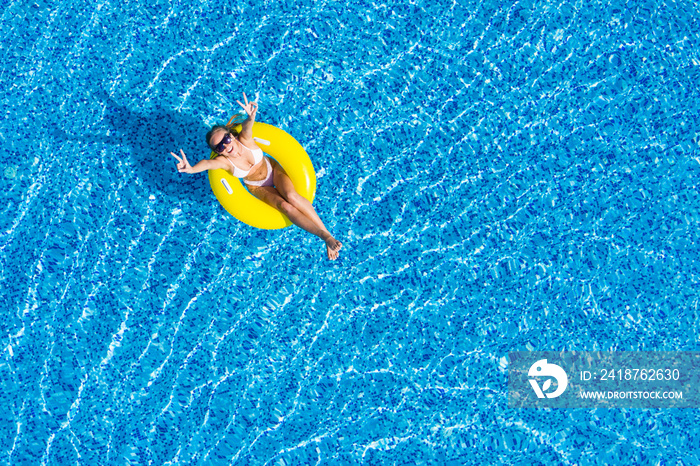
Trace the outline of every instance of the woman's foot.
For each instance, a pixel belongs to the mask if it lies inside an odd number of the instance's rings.
[[[325,240],[327,249],[327,255],[330,260],[334,260],[338,258],[339,254],[339,250],[342,248],[342,244],[336,239],[329,235]]]

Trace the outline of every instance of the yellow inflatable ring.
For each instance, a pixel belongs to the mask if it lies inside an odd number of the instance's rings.
[[[316,174],[310,159],[303,147],[293,137],[283,130],[262,122],[254,122],[252,130],[254,139],[259,147],[266,153],[275,159],[284,169],[290,178],[297,192],[312,203],[316,189]],[[234,177],[225,169],[208,170],[211,188],[217,199],[230,215],[251,226],[262,229],[280,229],[292,224],[287,216],[250,194],[239,179]],[[240,132],[242,126],[238,125],[234,129]],[[218,154],[212,152],[210,158],[215,158]]]

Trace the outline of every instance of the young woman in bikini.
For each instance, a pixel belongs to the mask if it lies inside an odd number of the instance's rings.
[[[235,177],[242,178],[251,194],[285,214],[296,225],[322,239],[326,245],[328,258],[332,260],[336,259],[342,246],[327,230],[310,202],[297,193],[290,179],[282,167],[274,160],[265,155],[252,138],[252,128],[257,110],[257,102],[249,102],[243,93],[245,104],[237,101],[247,114],[247,118],[242,124],[242,129],[239,135],[228,126],[221,125],[215,126],[206,134],[207,144],[219,155],[213,159],[203,159],[191,167],[182,148],[179,156],[172,152],[169,153],[178,160],[177,167],[179,172],[192,174],[214,169],[225,169]]]

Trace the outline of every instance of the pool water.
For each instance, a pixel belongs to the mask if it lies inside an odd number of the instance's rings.
[[[508,351],[581,350],[698,351],[700,116],[700,9],[695,2],[516,2],[508,6],[493,1],[283,2],[110,2],[9,0],[1,14],[0,177],[1,394],[0,464],[514,464],[697,464],[700,460],[698,410],[518,410],[507,408]],[[322,241],[298,229],[259,231],[232,219],[213,197],[205,175],[180,175],[167,152],[182,148],[193,162],[207,155],[205,130],[236,113],[243,91],[259,100],[258,119],[290,132],[307,150],[319,175],[315,209],[344,246],[339,261],[326,261]]]

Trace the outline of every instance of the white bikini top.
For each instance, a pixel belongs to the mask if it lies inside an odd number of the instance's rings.
[[[227,157],[225,157],[233,167],[233,176],[237,178],[244,178],[250,173],[250,169],[248,170],[243,170],[233,164],[233,162]],[[260,148],[251,149],[246,146],[241,144],[253,154],[254,158],[254,164],[251,168],[259,163],[263,158],[263,152]]]

